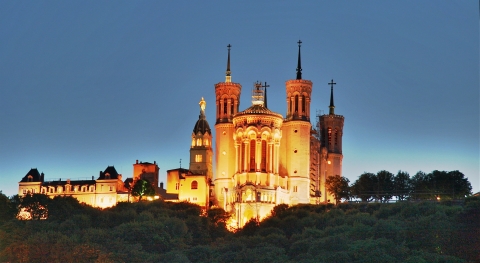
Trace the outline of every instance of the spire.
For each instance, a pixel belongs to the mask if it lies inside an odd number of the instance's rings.
[[[333,78],[330,83],[328,83],[331,87],[330,105],[329,108],[330,108],[329,113],[330,115],[334,115],[334,110],[335,106],[334,105],[333,90],[333,86],[337,84],[333,82]]]
[[[302,43],[300,39],[297,43],[298,43],[299,50],[298,51],[298,59],[297,70],[296,68],[297,72],[297,76],[296,79],[299,80],[297,79],[302,79],[302,75],[301,70],[302,72],[301,63],[301,57],[300,48]]]
[[[264,107],[267,108],[267,88],[271,86],[267,85],[267,83],[266,81],[263,87],[264,89]]]
[[[231,82],[231,78],[230,63],[230,52],[231,46],[229,43],[227,47],[228,49],[228,58],[227,63],[226,78],[225,82],[229,83]]]

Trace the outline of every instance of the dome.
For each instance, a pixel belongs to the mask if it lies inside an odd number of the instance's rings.
[[[200,115],[200,117],[198,121],[196,123],[194,127],[193,132],[195,134],[201,133],[202,135],[206,133],[207,131],[210,135],[211,134],[211,130],[207,121],[204,116]]]
[[[236,116],[245,115],[255,114],[255,115],[259,114],[260,115],[270,115],[278,117],[283,118],[282,115],[269,110],[261,104],[255,104],[245,110],[236,114]]]

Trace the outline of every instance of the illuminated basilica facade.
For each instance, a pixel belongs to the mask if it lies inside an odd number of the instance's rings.
[[[291,205],[316,203],[333,201],[332,196],[325,190],[325,179],[329,176],[342,175],[342,140],[344,117],[334,113],[333,87],[335,83],[331,82],[330,110],[328,115],[316,116],[316,126],[312,127],[310,106],[313,82],[302,78],[300,46],[299,40],[298,61],[296,78],[286,81],[286,117],[267,109],[267,85],[256,82],[252,91],[252,105],[243,111],[239,110],[242,86],[231,81],[230,60],[230,44],[228,48],[227,70],[225,81],[215,85],[216,104],[215,145],[214,157],[215,175],[211,180],[210,203],[218,206],[232,213],[237,226],[242,226],[249,220],[253,218],[260,220],[269,215],[274,206],[281,204]]]
[[[242,87],[239,83],[232,82],[230,67],[230,44],[228,48],[227,70],[225,81],[215,84],[215,95],[216,118],[213,135],[205,114],[206,102],[202,97],[200,104],[200,114],[192,132],[189,169],[180,168],[167,171],[167,188],[163,189],[163,182],[158,189],[158,177],[159,169],[156,163],[135,162],[133,178],[129,178],[124,182],[113,166],[100,173],[99,178],[82,181],[58,181],[46,182],[36,169],[29,172],[19,184],[19,195],[30,193],[44,193],[52,197],[58,195],[70,195],[89,205],[103,208],[112,206],[121,201],[131,201],[126,185],[131,185],[140,178],[149,180],[157,189],[157,195],[167,201],[189,201],[207,209],[213,206],[220,207],[233,214],[233,225],[240,227],[252,218],[260,220],[269,215],[274,206],[281,204],[294,205],[333,202],[333,197],[326,191],[325,181],[329,176],[342,175],[342,141],[344,117],[334,113],[333,87],[335,83],[331,82],[330,109],[328,114],[314,116],[315,126],[311,124],[312,81],[302,79],[301,57],[299,40],[296,79],[286,80],[286,116],[273,112],[267,108],[267,85],[256,82],[252,90],[252,104],[247,109],[240,111],[240,98]]]

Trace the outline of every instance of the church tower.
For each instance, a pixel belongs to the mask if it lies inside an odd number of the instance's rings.
[[[189,169],[193,174],[198,175],[206,175],[207,181],[211,181],[213,176],[212,169],[212,161],[213,153],[211,143],[212,145],[212,135],[211,130],[208,123],[206,119],[205,113],[206,103],[203,97],[199,103],[200,107],[200,113],[199,118],[194,127],[192,134],[192,138],[190,152],[190,164]]]
[[[286,81],[286,94],[287,110],[286,119],[283,124],[282,129],[282,139],[281,146],[282,150],[281,167],[280,169],[282,174],[287,174],[289,179],[288,188],[291,194],[291,204],[306,203],[310,203],[310,139],[311,128],[310,119],[310,106],[312,87],[312,81],[302,79],[301,56],[300,50],[302,42],[298,40],[298,58],[296,79]]]
[[[343,159],[342,148],[342,141],[344,121],[344,116],[340,115],[336,115],[334,110],[335,108],[334,103],[333,86],[337,84],[332,80],[329,84],[331,87],[329,114],[327,114],[320,116],[320,131],[322,148],[321,153],[322,164],[324,173],[324,180],[330,176],[338,175],[342,176],[342,163]],[[328,196],[324,194],[323,201],[328,201],[329,198],[333,203],[333,197],[329,194]],[[322,192],[326,193],[325,188],[323,183]]]
[[[220,206],[224,203],[227,195],[226,193],[233,183],[232,178],[235,172],[234,170],[235,164],[235,144],[233,140],[234,134],[234,130],[233,117],[239,110],[241,90],[241,84],[231,82],[230,59],[230,53],[231,45],[227,46],[228,50],[228,54],[226,75],[225,82],[220,82],[215,85],[216,102],[215,147],[215,179],[214,177],[216,204]]]

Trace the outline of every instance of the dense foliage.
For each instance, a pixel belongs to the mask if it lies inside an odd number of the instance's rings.
[[[364,202],[376,201],[377,202],[388,202],[394,198],[397,200],[449,200],[462,199],[472,194],[472,186],[464,174],[458,171],[440,171],[436,170],[427,174],[420,171],[411,178],[407,172],[400,171],[395,175],[387,171],[383,170],[376,174],[364,172],[351,186],[346,186],[338,187],[338,182],[348,180],[344,177],[338,178],[340,176],[332,176],[330,180],[327,179],[326,184],[328,190],[336,196],[337,191],[341,193],[340,198],[345,200],[354,199],[360,200]]]
[[[41,206],[48,208],[48,220],[15,220],[17,201],[0,194],[0,262],[246,262],[250,263],[259,262],[475,262],[480,260],[480,197],[471,197],[459,202],[400,202],[392,204],[375,203],[328,205],[275,206],[271,216],[261,222],[251,221],[241,230],[231,233],[226,230],[227,214],[221,209],[212,209],[204,214],[198,206],[187,203],[168,203],[160,201],[129,203],[121,203],[110,209],[101,210],[80,204],[75,198],[59,197],[49,200]]]

